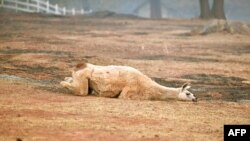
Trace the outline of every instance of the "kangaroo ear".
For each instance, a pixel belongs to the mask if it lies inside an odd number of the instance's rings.
[[[77,69],[81,69],[86,67],[87,66],[85,62],[83,63],[79,63],[74,67]]]
[[[190,84],[188,83],[186,83],[182,85],[181,91],[187,90],[187,89],[191,88]]]
[[[78,63],[73,69],[73,71],[77,71],[81,69],[83,69],[88,66],[87,65],[84,61],[83,63]]]

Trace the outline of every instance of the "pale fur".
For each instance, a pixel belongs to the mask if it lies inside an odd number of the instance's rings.
[[[86,64],[85,67],[78,70],[74,68],[72,72],[72,77],[66,77],[65,80],[61,82],[61,85],[70,89],[76,94],[85,96],[89,94],[91,89],[91,94],[104,97],[108,97],[112,98],[116,97],[124,99],[128,99],[151,100],[162,100],[173,99],[192,100],[196,99],[193,94],[186,90],[191,87],[185,84],[185,87],[175,88],[167,87],[160,85],[136,69],[128,66],[101,66],[90,64]],[[186,93],[189,93],[187,97]]]

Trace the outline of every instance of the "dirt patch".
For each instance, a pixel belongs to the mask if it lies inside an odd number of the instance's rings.
[[[190,82],[192,85],[192,89],[189,91],[192,91],[199,99],[208,100],[218,100],[233,101],[235,102],[245,100],[250,100],[250,86],[247,82],[246,84],[246,79],[241,78],[237,77],[233,77],[218,75],[197,74],[193,75],[187,75],[183,76],[179,79],[173,80],[158,78],[153,78],[156,82],[162,85],[170,87],[179,87],[185,83],[186,82]]]
[[[0,53],[3,54],[8,54],[6,55],[15,54],[13,55],[20,54],[24,54],[31,53],[42,54],[40,53],[46,54],[59,55],[57,56],[61,55],[65,56],[66,55],[71,55],[71,53],[67,52],[58,51],[44,50],[27,49],[21,49],[13,48],[6,46],[8,47],[4,47],[6,48],[0,50]]]
[[[242,81],[245,81],[245,79],[237,77],[232,77],[216,75],[199,74],[195,74],[197,75],[187,75],[182,77],[188,79],[196,80],[196,83],[200,83],[203,82],[203,84],[212,85],[210,84],[221,85],[235,85],[237,86],[242,85]]]
[[[223,99],[229,101],[236,101],[244,99],[250,99],[250,85],[244,83],[245,79],[237,77],[232,77],[217,75],[197,74],[195,75],[187,75],[182,77],[185,79],[191,79],[195,87],[197,87],[192,90],[194,91],[204,98],[210,100],[219,99]],[[203,88],[198,88],[201,87]]]
[[[111,11],[97,11],[99,12],[94,12],[89,14],[83,17],[88,18],[117,18],[115,19],[119,18],[117,19],[123,18],[132,19],[130,18],[136,19],[140,19],[140,18],[134,15],[123,14],[119,14]]]
[[[224,53],[236,55],[249,55],[250,53],[250,46],[248,45],[244,45],[246,46],[236,46],[238,47],[234,46],[230,46],[226,51],[221,48],[218,49],[219,52]]]
[[[54,56],[70,56],[70,54],[68,53],[58,51],[58,52],[53,51],[39,50],[22,49],[18,49],[7,47],[5,48],[0,50],[0,56],[1,54],[0,63],[3,64],[0,68],[2,72],[2,73],[11,74],[15,74],[15,75],[19,73],[22,74],[31,74],[35,77],[39,75],[41,76],[44,74],[51,74],[51,77],[57,75],[60,75],[56,73],[61,70],[60,69],[54,66],[48,66],[49,62],[47,61],[56,61]],[[53,58],[51,59],[45,59],[47,58]],[[58,76],[57,77],[54,78],[58,78]]]
[[[237,34],[241,34],[250,35],[250,27],[245,23],[239,22],[235,22],[223,20],[212,20],[202,28],[196,28],[190,31],[192,32],[188,33],[191,35],[205,35],[213,33],[223,32],[224,33]]]
[[[178,56],[162,55],[153,55],[149,56],[141,56],[134,59],[149,60],[160,60],[173,61],[188,62],[218,62],[220,61],[216,59],[206,58],[191,57],[189,56]]]

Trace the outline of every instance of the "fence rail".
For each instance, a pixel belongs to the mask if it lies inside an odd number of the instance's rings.
[[[25,12],[30,12],[34,13],[35,12],[39,13],[43,13],[59,15],[81,15],[90,13],[92,11],[85,11],[84,9],[78,10],[72,9],[68,9],[65,7],[59,7],[58,4],[52,5],[49,1],[43,0],[0,0],[0,7],[11,9],[15,10],[16,12],[20,11]]]

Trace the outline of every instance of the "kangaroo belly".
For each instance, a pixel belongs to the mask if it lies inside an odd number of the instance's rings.
[[[94,70],[92,74],[89,81],[89,86],[91,90],[92,88],[92,94],[105,97],[117,97],[117,95],[119,95],[122,90],[124,86],[124,82],[123,81],[120,77],[119,75],[119,71],[111,70],[113,71],[105,70],[101,70],[103,71]]]

